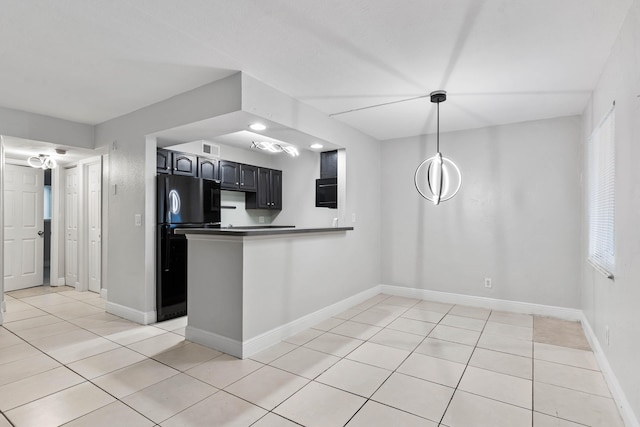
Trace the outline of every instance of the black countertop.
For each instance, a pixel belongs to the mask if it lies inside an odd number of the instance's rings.
[[[245,227],[217,228],[189,228],[187,229],[175,228],[175,234],[193,234],[217,236],[258,236],[275,235],[292,234],[327,233],[351,231],[354,227],[337,227],[315,228],[296,228],[293,226],[249,226]]]

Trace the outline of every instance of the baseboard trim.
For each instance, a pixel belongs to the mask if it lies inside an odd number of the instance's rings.
[[[107,302],[105,307],[105,311],[107,312],[137,323],[145,325],[156,323],[156,311],[145,312],[137,310],[112,302]]]
[[[489,309],[544,316],[551,316],[567,320],[578,321],[582,319],[582,311],[577,309],[505,300],[436,291],[381,284],[380,287],[382,293],[398,296],[428,300],[445,303],[465,305]]]
[[[583,312],[581,321],[586,337],[590,344],[602,373],[609,387],[613,398],[617,405],[625,426],[630,427],[640,427],[638,419],[634,413],[628,400],[614,372],[609,363],[605,353],[587,318]]]
[[[244,341],[242,345],[242,352],[245,357],[249,357],[287,338],[313,326],[362,302],[380,293],[380,286],[378,285],[326,307],[304,316],[252,338]]]
[[[107,300],[108,290],[109,289],[101,288],[100,293],[100,298]]]
[[[242,358],[248,357],[243,350],[243,344],[239,341],[191,326],[187,326],[185,330],[185,339],[218,350],[235,357]]]
[[[64,286],[66,283],[66,281],[64,277],[60,277],[55,280],[50,280],[50,286],[56,287],[60,286]]]

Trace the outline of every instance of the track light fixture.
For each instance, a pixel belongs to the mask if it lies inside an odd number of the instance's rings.
[[[41,154],[37,156],[32,156],[28,158],[27,162],[31,167],[36,168],[47,169],[51,169],[56,168],[57,164],[54,159],[47,155]]]
[[[283,152],[290,155],[290,156],[295,157],[299,155],[298,150],[294,146],[277,144],[278,143],[273,143],[265,141],[258,142],[252,141],[251,148],[255,148],[273,153],[278,153]]]

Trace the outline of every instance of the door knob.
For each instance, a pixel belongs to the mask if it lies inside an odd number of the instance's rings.
[[[44,232],[42,231],[38,231],[38,233],[37,234],[42,237],[44,234]]]

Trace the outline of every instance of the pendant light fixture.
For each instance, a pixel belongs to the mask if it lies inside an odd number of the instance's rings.
[[[32,156],[28,158],[27,162],[31,167],[36,168],[47,169],[51,169],[56,168],[57,164],[53,158],[47,155],[43,154],[39,154],[38,156]]]
[[[460,188],[462,181],[461,173],[457,165],[449,159],[442,156],[439,147],[439,107],[440,103],[446,101],[446,91],[442,90],[431,92],[430,96],[431,102],[437,104],[437,137],[436,154],[422,162],[416,170],[414,177],[414,183],[417,190],[421,196],[437,205],[452,198],[456,195]]]

